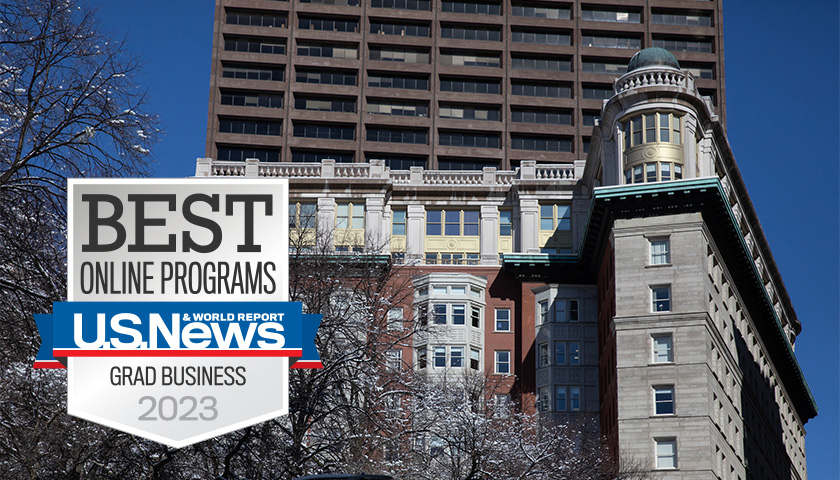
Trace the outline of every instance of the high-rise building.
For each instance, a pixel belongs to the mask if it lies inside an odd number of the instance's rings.
[[[206,156],[214,159],[240,161],[254,157],[266,162],[317,162],[328,158],[343,163],[382,159],[393,171],[419,166],[428,170],[515,169],[524,161],[568,164],[586,156],[603,101],[612,95],[612,82],[623,73],[632,54],[644,47],[661,47],[674,52],[682,67],[692,73],[700,94],[709,97],[722,120],[725,110],[721,1],[667,0],[534,1],[526,0],[217,0]]]
[[[547,162],[523,159],[513,168],[451,171],[390,167],[381,159],[347,165],[328,159],[315,163],[278,163],[257,160],[199,159],[195,176],[285,177],[290,183],[289,223],[296,246],[329,252],[384,255],[412,276],[413,301],[393,312],[396,319],[429,318],[429,330],[394,355],[420,375],[473,371],[497,379],[499,400],[534,409],[559,422],[594,413],[613,452],[639,461],[662,479],[807,479],[804,424],[818,412],[793,350],[801,328],[737,166],[719,113],[694,73],[663,48],[647,48],[634,55],[598,110],[586,160]],[[475,152],[469,161],[482,162],[488,158]]]

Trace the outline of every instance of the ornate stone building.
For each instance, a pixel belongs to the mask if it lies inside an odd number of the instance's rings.
[[[515,169],[462,171],[390,168],[384,159],[348,164],[327,160],[312,164],[198,159],[196,176],[288,177],[291,187],[290,225],[299,244],[319,242],[330,251],[388,254],[393,262],[414,269],[414,304],[393,314],[407,316],[422,310],[442,329],[419,338],[399,356],[416,370],[430,372],[472,369],[507,380],[502,396],[563,421],[588,412],[599,415],[601,432],[618,453],[638,459],[663,478],[806,479],[804,425],[818,410],[793,352],[801,328],[748,195],[713,101],[698,88],[696,77],[665,50],[650,47],[636,54],[601,106],[586,158],[565,163],[540,163],[522,158]]]

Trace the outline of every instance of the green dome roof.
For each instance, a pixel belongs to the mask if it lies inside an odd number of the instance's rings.
[[[662,48],[656,47],[650,47],[642,50],[636,53],[631,59],[628,65],[627,71],[630,72],[637,69],[650,66],[667,66],[679,69],[680,65],[674,55]]]

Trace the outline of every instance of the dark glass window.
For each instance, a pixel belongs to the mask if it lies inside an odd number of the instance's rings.
[[[654,12],[651,16],[651,23],[654,24],[670,25],[689,26],[703,26],[707,27],[712,25],[711,12],[681,13],[658,13]]]
[[[570,9],[566,8],[548,7],[540,7],[528,5],[512,5],[512,15],[516,16],[538,18],[561,19],[566,20],[570,19]]]
[[[511,134],[511,148],[517,150],[551,151],[552,152],[572,152],[572,143],[570,139],[550,137],[531,136],[521,135],[515,135]]]
[[[253,135],[282,136],[281,122],[226,119],[220,119],[219,131],[222,133],[247,134]]]
[[[326,84],[355,86],[357,81],[357,74],[332,71],[326,71],[306,70],[298,69],[296,75],[296,81],[299,83]]]
[[[439,107],[439,116],[442,118],[452,118],[474,120],[495,121],[499,121],[500,117],[500,111],[499,107],[481,106],[441,103]]]
[[[441,131],[439,134],[439,144],[445,146],[471,147],[488,148],[500,148],[499,134],[487,134]]]
[[[496,80],[469,80],[453,78],[442,77],[440,81],[440,91],[471,93],[500,94],[500,81]]]
[[[501,62],[498,54],[493,54],[470,52],[448,52],[439,54],[439,61],[442,65],[465,66],[490,67],[501,67]]]
[[[286,27],[287,23],[287,18],[286,14],[279,15],[273,14],[260,14],[245,12],[227,10],[226,23],[233,25],[241,25],[263,27],[273,27],[277,28]]]
[[[262,162],[278,162],[280,159],[280,152],[277,150],[251,148],[229,147],[219,146],[218,149],[217,159],[224,161],[244,161],[250,158],[255,158]]]
[[[637,12],[620,11],[616,10],[584,8],[581,12],[581,19],[587,21],[613,22],[616,23],[641,23],[641,14]]]
[[[600,86],[584,86],[582,89],[582,98],[587,99],[592,99],[603,100],[611,98],[613,96],[614,92],[612,87]]]
[[[319,163],[325,159],[332,159],[336,161],[336,163],[352,163],[354,160],[354,154],[352,153],[330,151],[310,150],[292,150],[292,162],[298,162]]]
[[[348,59],[358,59],[358,48],[354,45],[323,44],[304,42],[298,42],[297,54],[301,56]]]
[[[393,143],[420,144],[426,144],[428,135],[426,130],[420,130],[398,129],[374,127],[368,127],[366,140],[371,141]]]
[[[501,37],[500,29],[490,28],[471,27],[459,26],[441,26],[441,37],[444,38],[489,41],[500,41]]]
[[[531,29],[529,30],[515,30],[511,32],[511,38],[512,42],[551,45],[571,45],[571,38],[569,34],[564,34],[551,32],[537,31]]]
[[[547,70],[556,71],[571,71],[571,61],[559,59],[555,57],[547,58],[524,56],[515,55],[511,59],[511,67],[515,69]]]
[[[416,24],[398,23],[370,22],[370,33],[375,34],[380,34],[400,36],[430,37],[430,27],[427,25]]]
[[[430,0],[371,0],[371,6],[378,8],[385,8],[400,9],[430,11]]]
[[[285,39],[264,39],[240,37],[225,37],[224,48],[227,51],[272,54],[285,54]]]
[[[359,6],[359,0],[298,0],[302,3],[321,4],[329,5],[350,6]]]
[[[692,52],[711,53],[713,50],[713,45],[712,40],[700,39],[693,40],[673,39],[653,39],[653,46],[665,49],[672,52]]]
[[[511,108],[511,121],[519,123],[551,124],[558,125],[572,125],[572,114],[556,110],[526,109],[524,108]]]
[[[241,92],[227,91],[223,90],[221,93],[221,105],[229,105],[255,107],[278,108],[283,108],[283,94],[274,94],[246,92]]]
[[[400,102],[388,100],[369,100],[367,104],[367,113],[371,114],[401,116],[405,116],[428,117],[428,104],[424,102],[420,103],[416,102]]]
[[[298,137],[345,140],[353,140],[355,129],[353,126],[344,126],[317,124],[311,124],[295,122],[293,130],[293,136]]]
[[[355,99],[334,99],[322,97],[311,97],[295,95],[295,109],[299,110],[322,111],[355,113],[356,109],[356,103]]]
[[[618,62],[591,60],[584,60],[582,64],[582,71],[586,73],[595,73],[617,75],[621,75],[627,72],[627,63],[630,61]]]
[[[494,167],[498,168],[499,164],[496,162],[492,162],[472,161],[456,159],[438,159],[438,168],[441,170],[481,170],[486,167]]]
[[[581,38],[581,44],[585,47],[611,48],[630,49],[641,49],[641,38],[600,35],[583,35]]]
[[[560,98],[571,98],[571,87],[553,84],[518,81],[512,81],[511,88],[512,95],[531,96],[537,97]]]
[[[369,58],[372,60],[411,63],[430,63],[430,57],[428,50],[424,50],[404,48],[382,47],[371,47],[369,51]]]
[[[407,157],[388,155],[383,155],[372,153],[374,154],[367,154],[365,158],[367,162],[374,160],[384,160],[387,166],[392,170],[408,170],[412,167],[426,167],[426,157]]]
[[[372,87],[421,90],[429,90],[429,82],[427,77],[395,75],[381,74],[383,75],[369,75],[368,80],[368,86]]]
[[[499,3],[460,2],[450,1],[442,1],[442,12],[475,14],[500,15],[501,13],[501,7]]]
[[[589,112],[584,111],[582,118],[582,122],[584,126],[594,126],[596,121],[601,119],[599,113]]]
[[[223,78],[230,78],[255,80],[284,81],[284,68],[253,67],[238,65],[224,64],[222,74]]]
[[[300,29],[309,30],[331,31],[342,32],[359,32],[359,21],[355,19],[344,20],[313,17],[299,17],[298,26]]]

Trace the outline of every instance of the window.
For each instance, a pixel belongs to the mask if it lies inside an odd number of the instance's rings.
[[[219,131],[223,133],[246,134],[253,135],[282,136],[282,122],[238,120],[228,119],[220,119],[219,126]]]
[[[571,209],[570,205],[558,205],[552,204],[546,205],[540,205],[540,230],[548,231],[563,230],[571,230]]]
[[[538,345],[538,367],[546,367],[550,365],[549,349],[548,344],[543,343]]]
[[[501,67],[500,55],[496,54],[464,53],[457,53],[451,52],[449,53],[441,53],[439,56],[439,62],[443,65],[463,66],[482,67]]]
[[[319,111],[355,113],[356,109],[356,103],[355,99],[333,99],[321,97],[311,97],[299,95],[295,95],[295,109],[300,110]]]
[[[389,309],[388,313],[387,322],[387,329],[390,331],[399,331],[403,329],[404,325],[403,308],[398,307]]]
[[[333,160],[337,163],[352,163],[354,160],[354,154],[345,152],[322,150],[304,150],[292,149],[292,162],[315,163],[321,163],[322,160],[329,159]]]
[[[444,346],[433,347],[433,366],[436,368],[446,368],[446,347]]]
[[[392,213],[392,235],[406,235],[406,210],[394,210]]]
[[[589,112],[584,111],[583,115],[582,120],[584,126],[595,126],[596,121],[600,121],[600,117],[599,113]]]
[[[326,44],[298,41],[298,45],[297,54],[301,56],[347,59],[358,59],[358,48],[354,45]]]
[[[419,348],[416,350],[417,358],[417,369],[425,369],[427,366],[427,352],[425,348]]]
[[[371,47],[369,51],[369,56],[370,60],[423,64],[428,64],[430,61],[430,55],[428,51],[403,48],[395,48]]]
[[[511,33],[511,42],[549,45],[571,45],[571,38],[569,34],[565,34],[527,29],[529,30],[513,30]]]
[[[455,368],[459,368],[463,367],[464,355],[464,347],[450,347],[450,367]]]
[[[660,386],[654,387],[654,413],[657,415],[670,415],[674,414],[674,387],[671,385],[667,386]]]
[[[625,150],[645,143],[662,142],[681,144],[681,124],[682,117],[671,113],[657,112],[636,116],[632,118],[624,123],[624,144]],[[644,123],[644,129],[641,127]]]
[[[653,363],[668,363],[673,362],[672,336],[669,334],[665,335],[656,335],[652,337],[652,353]]]
[[[371,22],[370,29],[370,33],[375,34],[402,36],[429,37],[430,35],[430,29],[429,25],[411,24],[386,23],[382,22]]]
[[[368,127],[366,140],[371,141],[393,143],[420,144],[427,144],[427,130],[421,130],[397,129],[373,127]]]
[[[249,93],[222,90],[221,95],[221,105],[228,105],[252,107],[283,108],[283,94]]]
[[[561,412],[567,410],[567,388],[564,386],[555,386],[555,411]]]
[[[403,9],[408,10],[417,10],[428,11],[430,8],[430,0],[371,0],[371,6],[377,8]]]
[[[336,229],[364,229],[364,215],[365,217],[364,203],[340,203],[336,205]]]
[[[570,322],[579,322],[579,300],[569,299],[568,302],[569,309],[568,311],[569,315],[568,317]]]
[[[393,372],[398,372],[401,370],[402,362],[402,350],[396,349],[386,351],[386,363],[387,369]]]
[[[479,236],[479,212],[474,210],[430,210],[426,212],[426,235],[462,236]]]
[[[223,70],[222,74],[223,78],[231,78],[253,80],[284,81],[284,68],[278,68],[252,67],[227,64],[223,64]]]
[[[500,94],[500,82],[497,80],[473,80],[453,79],[445,77],[441,77],[440,82],[440,90],[450,92],[476,93],[487,94]]]
[[[439,131],[439,145],[448,146],[466,147],[487,148],[500,148],[499,134],[463,133],[459,132]]]
[[[329,5],[350,6],[359,6],[359,0],[298,0],[302,3],[321,4]]]
[[[338,32],[359,32],[359,24],[358,20],[344,20],[325,18],[299,17],[298,25],[299,29],[308,30],[333,31]]]
[[[501,38],[500,29],[458,26],[445,25],[441,27],[441,37],[445,38],[486,41],[500,41]]]
[[[293,136],[299,137],[327,139],[344,140],[353,140],[355,129],[353,126],[340,126],[317,124],[312,124],[295,122],[293,130]]]
[[[571,98],[571,88],[567,86],[563,86],[554,84],[539,83],[535,83],[519,81],[512,81],[511,86],[511,94],[514,95],[553,98]]]
[[[562,19],[566,20],[570,19],[570,9],[566,8],[546,7],[538,7],[526,5],[513,5],[511,12],[513,16],[529,17],[534,18]]]
[[[550,408],[550,393],[548,387],[541,387],[538,392],[537,406],[539,412],[548,412]]]
[[[369,164],[370,160],[377,159],[384,160],[386,165],[392,170],[408,170],[413,166],[425,167],[426,162],[425,157],[405,157],[386,154],[366,154],[366,160]]]
[[[465,325],[466,321],[466,306],[463,304],[451,304],[452,314],[452,325]]]
[[[433,309],[434,315],[434,323],[443,325],[447,323],[447,304],[436,304]]]
[[[630,49],[636,50],[641,49],[641,38],[598,35],[582,35],[581,40],[582,46],[587,47],[607,48]]]
[[[512,211],[508,210],[499,210],[499,236],[506,237],[512,236]]]
[[[490,121],[499,121],[500,117],[500,112],[498,107],[463,105],[441,103],[439,109],[439,116],[442,118],[451,118],[475,120]]]
[[[272,54],[281,55],[285,54],[285,39],[264,39],[245,37],[225,37],[224,48],[227,51]]]
[[[637,12],[617,11],[613,10],[595,9],[586,8],[581,11],[581,19],[587,21],[594,21],[620,23],[641,23],[641,14]]]
[[[548,301],[541,301],[538,305],[538,325],[544,324],[548,322]]]
[[[555,347],[555,365],[566,365],[566,342],[560,341],[555,341],[554,345]]]
[[[608,74],[613,75],[621,75],[627,72],[627,63],[621,63],[608,61],[590,60],[584,60],[582,64],[582,71],[586,73]]]
[[[711,39],[686,40],[680,39],[658,39],[654,38],[651,46],[662,48],[672,52],[694,52],[709,53],[713,52],[713,43]]]
[[[560,71],[571,72],[571,60],[559,59],[555,57],[547,58],[518,55],[512,55],[511,60],[511,68],[516,69],[544,70],[553,71]]]
[[[227,10],[226,23],[233,25],[241,25],[261,27],[270,27],[281,28],[286,26],[287,18],[285,14],[281,15],[259,14],[237,11]]]
[[[461,2],[453,1],[442,1],[442,11],[444,12],[473,14],[500,15],[501,11],[500,4],[496,3]]]
[[[556,109],[548,110],[517,108],[511,108],[511,121],[519,123],[547,124],[560,125],[572,125],[572,117],[571,113],[557,110]]]
[[[507,332],[511,331],[510,326],[510,314],[511,312],[509,308],[504,308],[502,309],[496,309],[495,312],[495,330],[498,332]]]
[[[371,114],[401,116],[424,117],[428,117],[428,104],[424,102],[420,103],[389,101],[369,100],[367,104],[367,113]]]
[[[605,100],[611,98],[613,95],[613,88],[608,86],[583,86],[581,93],[582,98],[586,99]]]
[[[480,328],[481,324],[481,311],[480,307],[473,305],[471,308],[471,326],[474,328]]]
[[[653,312],[666,312],[671,310],[670,286],[657,286],[651,287],[652,309]]]
[[[470,368],[476,370],[480,370],[480,361],[481,355],[479,350],[475,349],[470,349]]]
[[[381,74],[368,75],[368,86],[372,87],[402,89],[425,90],[429,90],[429,82],[427,77],[408,76]]]
[[[495,374],[511,374],[510,355],[510,351],[504,351],[497,350],[495,353]]]
[[[314,203],[299,202],[289,201],[289,229],[312,229],[316,228],[316,219],[317,205]]]
[[[357,82],[357,77],[356,73],[347,73],[331,71],[312,70],[298,69],[296,75],[296,82],[300,83],[321,84],[340,85],[355,86]]]
[[[580,349],[580,342],[569,342],[568,347],[568,356],[569,360],[568,365],[580,365],[581,356]]]
[[[677,467],[676,444],[676,439],[672,437],[670,438],[661,438],[655,439],[656,467],[658,469],[674,469]]]
[[[570,395],[569,396],[569,411],[581,411],[581,391],[580,387],[570,387],[569,390]]]
[[[572,144],[571,140],[566,138],[546,137],[511,134],[511,148],[515,150],[526,150],[556,152],[572,152]]]
[[[650,239],[650,265],[663,265],[670,264],[670,257],[669,238],[662,238],[658,239]]]
[[[674,13],[652,13],[651,18],[651,23],[654,24],[670,25],[691,26],[705,26],[707,27],[712,25],[711,13],[699,13],[684,14]]]
[[[249,158],[255,158],[262,162],[278,162],[280,159],[280,155],[279,151],[275,150],[252,148],[226,147],[218,146],[217,160],[236,161],[244,161]]]

